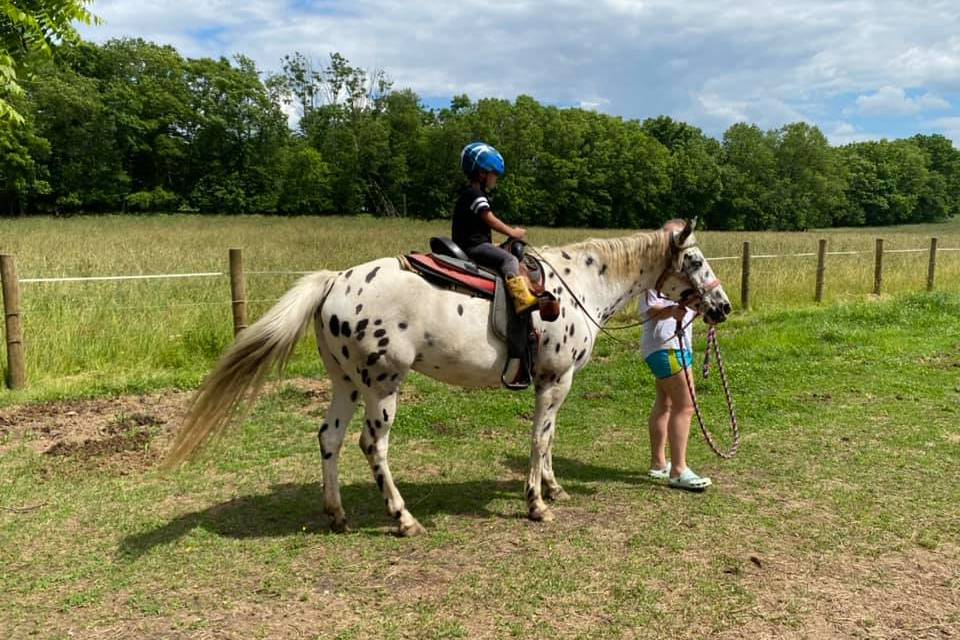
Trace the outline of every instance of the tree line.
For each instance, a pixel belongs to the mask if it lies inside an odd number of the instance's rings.
[[[453,98],[447,108],[428,109],[411,89],[395,89],[384,72],[359,69],[337,53],[319,65],[297,52],[286,57],[280,72],[262,75],[250,58],[187,59],[172,48],[132,38],[104,43],[69,42],[55,56],[30,56],[22,90],[3,97],[18,117],[0,122],[0,216],[38,213],[183,211],[237,213],[405,215],[426,218],[448,217],[459,184],[458,154],[466,142],[483,139],[497,147],[506,158],[508,174],[494,195],[497,214],[516,224],[636,228],[655,226],[668,217],[697,215],[708,228],[758,230],[934,222],[954,215],[960,206],[960,154],[943,135],[925,135],[832,147],[818,128],[799,121],[771,131],[746,123],[733,124],[718,141],[694,126],[663,116],[637,121],[579,109],[544,105],[525,95],[514,100]],[[294,129],[289,125],[289,113],[300,116]]]

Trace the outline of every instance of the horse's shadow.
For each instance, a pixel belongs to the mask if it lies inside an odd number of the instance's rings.
[[[184,514],[157,528],[123,538],[119,553],[125,558],[136,558],[156,547],[176,541],[198,527],[220,536],[240,539],[285,536],[301,533],[329,533],[328,518],[322,513],[323,491],[321,482],[275,484],[268,493],[241,496],[201,510]],[[522,496],[524,481],[518,478],[509,480],[480,480],[456,482],[432,481],[398,484],[408,507],[416,517],[429,526],[433,517],[442,514],[484,518],[523,518],[526,514]],[[360,533],[382,535],[383,528],[391,523],[382,508],[382,499],[372,481],[341,486],[341,495],[351,528]],[[607,481],[641,484],[645,482],[643,475],[619,469],[592,465],[565,458],[554,458],[554,468],[558,478],[571,495],[590,495],[596,492],[589,483]],[[529,459],[518,456],[507,456],[503,462],[506,467],[525,476]],[[506,508],[490,504],[503,499],[509,500]]]

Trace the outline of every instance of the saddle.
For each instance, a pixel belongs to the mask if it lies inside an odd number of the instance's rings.
[[[507,388],[515,390],[525,389],[531,384],[540,335],[534,330],[529,311],[519,316],[515,311],[504,281],[500,273],[475,264],[458,245],[448,238],[436,237],[430,240],[431,253],[411,253],[400,257],[401,265],[437,286],[463,294],[491,300],[490,321],[494,333],[508,344],[508,359],[501,376],[501,381]],[[525,243],[511,240],[505,247],[520,260],[520,275],[527,279],[530,292],[540,299],[539,312],[543,321],[554,321],[558,315],[559,307],[554,296],[544,289],[544,269],[535,258],[525,253]]]

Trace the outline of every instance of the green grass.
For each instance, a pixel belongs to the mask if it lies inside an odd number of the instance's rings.
[[[555,468],[572,500],[556,507],[556,523],[528,523],[521,494],[527,460],[532,393],[465,392],[413,375],[391,439],[391,466],[409,507],[430,532],[410,541],[391,537],[375,485],[356,445],[357,421],[342,455],[343,496],[354,533],[337,536],[326,531],[315,433],[319,417],[303,414],[311,395],[290,387],[264,399],[253,415],[198,461],[171,475],[100,459],[43,456],[9,434],[0,447],[0,627],[3,637],[478,638],[844,637],[851,638],[939,637],[960,631],[960,477],[955,473],[960,460],[960,294],[905,295],[886,300],[750,313],[733,318],[720,333],[744,435],[739,456],[729,463],[712,458],[698,434],[691,437],[690,463],[716,483],[705,495],[680,494],[644,479],[648,456],[645,421],[653,384],[638,355],[604,338],[560,414]],[[702,384],[703,402],[715,430],[722,435],[722,398],[715,380]]]
[[[14,394],[0,392],[0,405],[65,397],[92,396],[172,387],[193,388],[232,338],[229,282],[225,276],[190,280],[139,281],[58,284],[24,283],[21,289],[30,391]],[[342,268],[377,257],[425,248],[430,235],[448,234],[450,223],[392,219],[244,216],[171,216],[0,219],[0,252],[15,255],[20,278],[190,272],[226,272],[228,248],[243,247],[246,271],[299,271]],[[707,256],[738,256],[743,240],[751,240],[753,255],[815,252],[818,238],[829,238],[831,251],[873,251],[875,237],[885,237],[887,249],[928,247],[930,236],[939,236],[942,247],[960,247],[960,219],[945,224],[861,230],[840,229],[806,233],[741,233],[707,232],[698,235]],[[812,307],[816,260],[812,256],[781,259],[756,259],[752,271],[752,303],[756,310]],[[869,255],[829,257],[826,275],[826,305],[865,299],[873,286],[873,257]],[[891,254],[886,257],[885,293],[915,292],[925,289],[927,254]],[[248,273],[249,316],[254,319],[297,279],[294,275]],[[533,228],[529,235],[535,244],[563,244],[588,237],[622,235],[628,231]],[[938,289],[960,293],[960,252],[943,252],[939,259]],[[740,260],[713,263],[735,304],[739,303]],[[309,338],[301,346],[291,368],[296,375],[315,375],[320,369]]]

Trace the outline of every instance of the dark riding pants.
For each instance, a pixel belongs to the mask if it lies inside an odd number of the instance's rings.
[[[519,263],[516,257],[507,251],[491,243],[483,243],[466,250],[467,255],[478,264],[498,271],[506,278],[514,277],[519,275]]]

